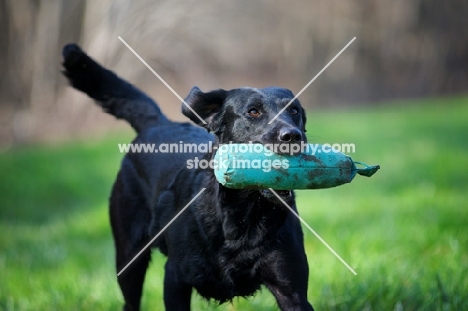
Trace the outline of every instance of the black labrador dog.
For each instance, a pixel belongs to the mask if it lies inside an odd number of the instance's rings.
[[[150,245],[167,255],[164,283],[164,301],[166,310],[190,310],[191,293],[193,288],[203,297],[221,302],[231,301],[235,296],[252,296],[263,284],[273,293],[281,310],[314,310],[307,299],[308,279],[308,265],[303,243],[303,234],[299,221],[270,190],[228,189],[217,182],[212,169],[189,169],[186,161],[196,158],[210,160],[214,153],[192,150],[186,153],[148,153],[128,152],[123,160],[110,197],[110,217],[115,242],[117,272],[125,267],[140,250],[157,234],[204,188],[200,196]],[[104,110],[118,118],[128,121],[138,134],[133,143],[161,144],[178,143],[214,144],[237,143],[290,144],[306,141],[305,131],[306,115],[297,99],[271,124],[267,124],[294,96],[290,90],[277,87],[263,88],[240,88],[227,91],[220,89],[205,93],[195,86],[185,100],[191,109],[182,104],[182,113],[198,125],[168,121],[154,101],[141,91],[94,61],[75,44],[68,44],[63,50],[65,74],[72,86],[96,100]],[[144,280],[151,255],[148,247],[117,279],[125,300],[124,310],[139,310]],[[278,191],[279,196],[297,211],[293,191]]]

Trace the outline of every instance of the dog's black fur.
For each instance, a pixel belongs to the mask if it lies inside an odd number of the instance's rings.
[[[128,153],[124,158],[110,197],[110,215],[116,250],[116,264],[118,272],[203,188],[207,188],[152,244],[168,257],[165,267],[164,298],[166,310],[190,310],[190,300],[193,287],[204,297],[222,302],[229,301],[236,296],[252,296],[262,284],[266,285],[276,298],[281,310],[313,310],[307,299],[308,277],[308,264],[303,245],[303,234],[298,219],[268,190],[237,190],[225,188],[216,181],[212,170],[187,169],[186,161],[196,157],[210,159],[213,154],[191,153]],[[205,93],[197,87],[193,88],[185,101],[207,123],[204,128],[186,123],[172,122],[165,117],[152,99],[91,59],[74,43],[63,48],[65,74],[73,86],[96,100],[109,113],[130,123],[138,134],[133,143],[209,143],[245,143],[250,141],[262,143],[290,143],[305,141],[305,113],[297,99],[270,125],[266,124],[295,96],[287,89],[272,87],[262,89],[242,88],[227,91],[221,89]],[[117,278],[125,300],[124,310],[139,310],[143,284],[150,257],[150,251],[146,250]],[[290,191],[278,191],[283,199],[296,211],[294,193]],[[198,125],[204,125],[193,112],[183,105],[182,112]]]

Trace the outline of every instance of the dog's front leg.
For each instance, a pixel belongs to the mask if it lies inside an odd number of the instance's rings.
[[[270,258],[267,268],[263,272],[264,283],[267,287],[274,295],[281,310],[286,311],[314,311],[313,307],[308,301],[307,297],[308,279],[308,265],[303,249],[291,247],[288,251],[279,256],[278,252],[274,257]]]
[[[181,279],[176,269],[176,265],[169,258],[165,266],[164,291],[164,300],[166,311],[190,311],[190,306],[192,287],[188,284],[184,283]]]
[[[282,286],[279,284],[265,284],[274,295],[281,310],[286,311],[312,311],[314,310],[311,304],[308,302],[306,294],[299,292],[294,291],[290,286]]]

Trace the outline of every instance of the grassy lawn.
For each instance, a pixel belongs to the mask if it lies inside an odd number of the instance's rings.
[[[468,310],[468,98],[454,98],[407,102],[342,111],[310,111],[308,118],[308,132],[310,141],[321,143],[354,143],[357,149],[352,158],[371,164],[380,164],[382,169],[370,179],[358,176],[351,184],[332,189],[297,191],[299,210],[302,216],[357,273],[356,277],[344,266],[304,227],[307,253],[310,267],[309,298],[318,310]],[[119,310],[123,301],[116,282],[113,258],[114,253],[108,218],[107,199],[122,156],[118,151],[117,142],[129,142],[132,136],[128,133],[103,141],[76,142],[49,147],[40,146],[20,148],[0,155],[0,310]],[[251,299],[239,299],[219,307],[193,294],[193,310],[277,310],[274,299],[266,289]],[[162,285],[164,257],[155,251],[145,286],[142,310],[162,310]]]

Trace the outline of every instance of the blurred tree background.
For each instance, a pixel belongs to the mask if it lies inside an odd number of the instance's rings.
[[[434,0],[360,0],[233,1],[160,0],[118,1],[2,0],[0,7],[0,151],[16,144],[38,141],[53,141],[64,137],[94,135],[119,128],[122,124],[103,114],[83,95],[72,90],[60,74],[61,48],[66,43],[77,42],[95,59],[146,91],[158,101],[165,112],[175,119],[181,119],[179,100],[117,39],[119,35],[131,46],[183,97],[194,84],[205,90],[221,87],[227,89],[244,86],[282,85],[297,93],[346,43],[356,36],[356,40],[300,98],[304,106],[337,106],[372,103],[398,98],[427,97],[468,92],[468,2],[463,0],[438,1]]]

